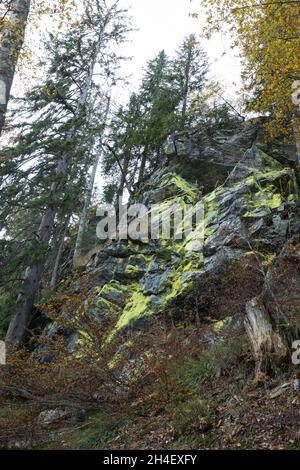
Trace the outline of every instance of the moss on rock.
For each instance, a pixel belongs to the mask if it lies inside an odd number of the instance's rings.
[[[122,267],[118,271],[118,281],[112,281],[97,290],[99,304],[110,314],[112,305],[118,307],[118,321],[114,332],[122,330],[140,320],[168,310],[169,306],[175,299],[189,294],[194,286],[194,280],[201,276],[205,278],[209,273],[227,269],[231,260],[240,260],[256,253],[245,239],[244,229],[250,233],[263,233],[262,241],[269,233],[281,240],[280,217],[283,212],[287,213],[298,202],[298,191],[294,171],[289,168],[282,168],[280,164],[262,152],[258,155],[260,166],[252,169],[246,178],[228,185],[220,186],[202,198],[203,216],[187,238],[166,240],[160,237],[156,240],[128,241],[128,257],[124,247],[120,261]],[[167,173],[161,176],[157,189],[161,197],[157,205],[158,215],[151,214],[159,224],[175,204],[181,211],[185,204],[196,204],[199,194],[196,187],[186,181],[179,175]],[[262,259],[262,265],[267,268],[273,261],[275,254],[267,250]],[[223,323],[214,325],[216,329],[222,329]],[[259,218],[259,224],[255,221],[256,226],[250,221]],[[208,253],[206,259],[202,253]],[[119,281],[120,273],[124,276]],[[113,244],[109,251],[113,252]],[[249,220],[252,224],[249,229]]]

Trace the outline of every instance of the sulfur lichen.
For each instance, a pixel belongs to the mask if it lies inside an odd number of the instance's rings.
[[[260,254],[240,244],[241,237],[233,236],[235,231],[248,223],[247,219],[256,218],[263,219],[267,214],[271,221],[287,204],[292,205],[297,201],[297,186],[293,169],[283,168],[269,156],[260,152],[258,169],[254,168],[250,175],[242,180],[227,186],[223,185],[201,198],[203,217],[193,227],[193,231],[188,237],[181,239],[164,239],[160,233],[156,240],[127,241],[128,254],[120,258],[120,265],[114,273],[120,281],[115,280],[95,290],[98,300],[98,306],[109,314],[114,311],[118,316],[116,326],[110,337],[136,321],[156,314],[165,312],[177,297],[187,294],[193,289],[195,277],[209,269],[208,264],[220,261],[222,255],[217,254],[225,247],[232,249],[231,260],[238,260],[251,256],[259,256],[263,267],[269,267],[274,260],[275,254]],[[161,198],[157,205],[157,212],[149,213],[157,227],[172,212],[176,216],[176,207],[181,211],[188,204],[195,204],[199,198],[197,188],[187,182],[180,176],[169,173],[161,179],[158,185],[158,193]],[[219,333],[230,319],[226,319],[214,324],[214,330]],[[224,227],[230,234],[227,242],[227,233],[221,234]],[[203,253],[206,249],[209,253],[205,259]],[[184,220],[177,229],[181,231]],[[228,223],[231,216],[233,221]]]
[[[196,201],[197,192],[197,188],[193,185],[189,183],[180,176],[175,174],[168,174],[160,181],[160,188],[167,188],[174,186],[175,191],[177,196],[182,196],[188,202],[192,204]]]
[[[125,273],[126,274],[135,274],[139,272],[140,271],[138,267],[138,266],[133,265],[129,264],[126,266]]]
[[[126,305],[118,321],[116,326],[116,330],[121,329],[129,325],[131,321],[147,314],[147,310],[149,301],[149,296],[144,295],[142,291],[138,290],[139,291],[134,292],[130,299]],[[148,314],[150,313],[148,310]]]

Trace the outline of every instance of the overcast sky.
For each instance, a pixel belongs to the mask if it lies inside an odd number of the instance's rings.
[[[134,28],[139,29],[130,34],[130,40],[124,47],[123,54],[133,59],[125,63],[122,70],[125,76],[130,75],[130,86],[124,90],[124,86],[117,89],[114,95],[114,101],[124,100],[137,86],[143,73],[143,68],[149,60],[163,48],[169,56],[173,54],[186,35],[193,33],[200,34],[205,20],[204,16],[199,9],[198,0],[121,0],[121,5],[125,8],[129,8]],[[207,52],[211,68],[211,76],[219,80],[223,87],[224,95],[234,106],[240,95],[239,91],[241,67],[235,52],[230,49],[230,39],[220,34],[209,41],[202,39],[203,46]],[[21,94],[36,81],[42,79],[43,70],[35,70],[34,75],[29,68],[23,67],[23,72],[16,77],[12,93],[16,95]],[[38,53],[40,40],[38,30],[33,35],[36,43],[35,52],[36,57],[43,54],[43,49]],[[44,24],[45,30],[51,31],[53,25],[46,17]],[[199,19],[193,19],[189,14],[193,12],[199,12]],[[101,182],[101,178],[97,177],[97,183]],[[28,31],[27,37],[33,33]]]
[[[116,91],[115,99],[118,100],[118,94],[124,99],[137,85],[143,73],[143,68],[148,60],[164,48],[168,56],[173,54],[186,35],[193,33],[200,35],[204,22],[204,16],[199,9],[198,0],[120,0],[122,7],[129,9],[135,31],[130,34],[129,39],[122,50],[122,54],[133,58],[122,66],[122,72],[125,76],[130,75],[130,86],[124,91],[124,87]],[[208,54],[212,76],[218,79],[223,86],[227,98],[234,102],[239,95],[238,90],[240,82],[240,64],[235,52],[230,49],[230,40],[226,36],[219,34],[209,41],[202,39],[203,45]],[[20,65],[22,72],[16,78],[12,92],[15,96],[32,86],[34,81],[42,79],[43,70],[35,70],[33,76],[30,68]],[[27,40],[34,41],[33,47],[35,57],[42,56],[44,52],[40,47],[40,32],[33,28],[27,30]],[[42,30],[53,30],[53,24],[46,15],[42,23]],[[199,19],[194,19],[189,15],[193,12],[199,12]]]
[[[139,80],[142,74],[142,69],[146,62],[164,48],[167,53],[172,55],[185,36],[192,33],[200,34],[204,23],[204,16],[199,9],[198,0],[121,0],[125,7],[129,7],[133,20],[133,24],[139,30],[131,34],[131,41],[126,46],[125,50],[129,56],[133,56],[133,60],[127,63],[124,69],[133,75],[132,81],[133,85]],[[230,48],[230,40],[226,36],[219,34],[209,41],[202,39],[202,43],[208,54],[211,67],[211,74],[220,80],[227,94],[234,99],[236,92],[236,87],[232,84],[240,85],[240,63],[235,53]],[[190,17],[191,12],[200,12],[200,17],[196,19]]]

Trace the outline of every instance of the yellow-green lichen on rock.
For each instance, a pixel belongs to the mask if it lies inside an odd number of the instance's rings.
[[[153,191],[156,205],[156,213],[148,211],[157,227],[171,213],[176,217],[176,210],[181,211],[189,204],[194,204],[190,209],[195,216],[197,205],[202,211],[201,216],[193,226],[193,230],[187,237],[164,239],[161,234],[154,240],[134,241],[130,239],[127,243],[129,253],[114,261],[115,265],[122,268],[113,270],[113,276],[118,277],[97,290],[99,304],[110,314],[114,310],[118,316],[114,334],[154,315],[169,312],[169,307],[178,298],[184,298],[193,291],[195,279],[205,279],[211,273],[218,272],[220,265],[225,272],[232,260],[246,259],[257,254],[251,247],[251,241],[245,240],[244,230],[251,237],[253,233],[263,246],[265,239],[272,238],[279,244],[284,240],[283,228],[291,207],[295,207],[298,201],[298,190],[294,170],[290,168],[284,168],[276,161],[261,152],[258,157],[260,161],[260,168],[247,169],[247,175],[238,181],[222,185],[202,197],[196,186],[187,182],[180,176],[170,172],[163,174]],[[260,259],[266,269],[273,262],[275,255],[271,248],[266,247],[266,251],[262,251]],[[222,320],[215,324],[215,331],[221,331],[226,323]],[[177,227],[177,231],[183,230],[184,218]],[[147,182],[150,195],[152,189]],[[161,199],[157,201],[158,193]]]
[[[133,320],[152,313],[148,309],[149,300],[149,296],[143,294],[142,290],[136,290],[130,298],[123,311],[118,321],[116,326],[116,330],[119,330],[129,325]]]

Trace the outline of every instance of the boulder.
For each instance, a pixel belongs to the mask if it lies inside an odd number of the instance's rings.
[[[70,420],[77,422],[84,421],[86,418],[86,410],[76,410],[69,408],[70,409],[64,408],[65,409],[57,408],[56,409],[52,409],[44,411],[39,414],[37,422],[42,427],[46,427],[64,420]]]

